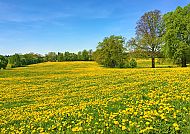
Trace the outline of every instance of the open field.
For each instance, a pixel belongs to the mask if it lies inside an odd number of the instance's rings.
[[[71,133],[75,132],[84,133],[167,133],[182,133],[186,134],[190,133],[190,68],[158,68],[154,69],[148,68],[126,69],[116,69],[102,68],[94,62],[64,62],[60,63],[57,62],[53,63],[44,63],[18,68],[0,71],[0,133]]]

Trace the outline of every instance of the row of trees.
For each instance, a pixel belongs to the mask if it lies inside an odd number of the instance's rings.
[[[12,68],[16,67],[27,66],[25,65],[35,64],[39,63],[44,62],[44,58],[43,56],[39,54],[30,53],[28,54],[23,54],[25,55],[19,54],[15,54],[11,56],[8,56],[8,62]]]
[[[58,62],[67,61],[90,61],[92,60],[92,56],[93,52],[91,48],[88,52],[87,50],[80,51],[76,54],[77,53],[63,52],[65,53],[58,52],[58,54],[57,54],[54,52],[49,52],[49,53],[45,55],[45,61],[49,61],[53,62],[58,61]]]
[[[175,11],[169,12],[161,16],[161,12],[158,10],[151,11],[144,14],[137,23],[136,30],[136,37],[132,38],[127,42],[125,44],[125,38],[120,36],[114,36],[106,37],[103,41],[98,44],[97,49],[94,54],[95,58],[94,59],[99,63],[105,66],[112,67],[121,67],[125,66],[126,59],[132,54],[140,55],[147,54],[151,57],[152,61],[152,68],[155,68],[155,57],[160,57],[164,56],[172,59],[176,63],[181,64],[182,67],[186,67],[188,62],[190,61],[190,4],[183,8],[178,6]]]
[[[61,53],[61,52],[56,53],[54,52],[50,52],[44,56],[43,56],[39,54],[32,53],[24,54],[16,54],[9,56],[4,56],[0,55],[0,69],[3,68],[4,70],[7,66],[9,64],[11,68],[25,66],[27,65],[40,63],[45,62],[55,62],[72,61],[90,61],[92,60],[92,56],[93,52],[92,50],[86,51],[88,50],[82,50],[84,51],[79,51],[77,54],[68,52]]]

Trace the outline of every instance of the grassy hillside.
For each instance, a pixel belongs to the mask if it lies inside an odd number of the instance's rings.
[[[85,133],[167,133],[190,133],[190,68],[158,68],[154,69],[148,68],[126,69],[113,69],[103,68],[99,66],[94,62],[66,62],[60,63],[45,63],[18,68],[0,71],[0,133],[32,133],[70,133],[74,132]]]

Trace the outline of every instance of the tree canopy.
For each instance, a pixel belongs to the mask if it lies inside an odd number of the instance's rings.
[[[174,59],[174,61],[177,61],[181,63],[182,67],[186,67],[187,61],[190,56],[190,3],[189,5],[183,8],[181,7],[177,7],[177,9],[164,15],[163,19],[164,19],[165,32],[164,36],[164,40],[165,44],[164,43],[163,49],[166,55],[170,58]]]
[[[98,43],[97,49],[94,54],[95,59],[98,63],[103,65],[107,67],[123,67],[124,63],[125,53],[124,55],[125,49],[124,47],[125,41],[124,37],[120,36],[116,36],[112,35],[112,36],[104,38],[104,40],[103,41]]]
[[[131,46],[133,46],[133,49],[140,49],[151,53],[152,63],[152,68],[155,68],[155,56],[156,52],[160,51],[161,41],[161,37],[163,33],[162,22],[162,18],[161,14],[159,10],[153,10],[155,11],[146,12],[140,19],[137,23],[136,30],[136,38],[132,38],[132,39],[128,41],[128,45]]]
[[[7,67],[8,61],[4,56],[0,55],[0,70],[1,68],[5,69]]]

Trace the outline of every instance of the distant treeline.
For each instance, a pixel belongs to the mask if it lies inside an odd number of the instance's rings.
[[[33,53],[34,52],[23,54],[19,54],[17,53],[13,55],[8,55],[4,56],[0,55],[0,68],[6,69],[7,65],[12,68],[18,67],[22,67],[28,65],[41,63],[46,62],[55,62],[74,61],[94,61],[96,57],[96,55],[91,48],[90,50],[86,50],[80,51],[77,53],[72,53],[67,51],[65,52],[57,52],[59,53],[53,52],[49,52],[49,53],[44,55]],[[145,52],[131,51],[125,54],[125,55],[130,57],[137,58],[149,58],[151,57],[149,53],[150,52]],[[157,57],[161,58],[164,55],[162,55],[159,53],[158,52]]]
[[[90,50],[86,50],[80,51],[76,54],[77,53],[63,52],[65,53],[57,52],[59,53],[52,52],[48,52],[50,53],[46,54],[44,58],[45,58],[44,61],[49,61],[54,62],[59,61],[57,62],[68,61],[90,61],[94,60],[92,58],[92,54],[93,52],[91,48]]]
[[[23,54],[16,54],[8,56],[4,56],[0,55],[0,69],[3,68],[5,69],[7,66],[8,65],[12,68],[25,66],[28,65],[40,63],[45,62],[55,62],[72,61],[91,61],[93,60],[92,55],[93,52],[92,49],[90,50],[86,50],[80,51],[76,54],[77,53],[65,52],[57,52],[59,53],[53,52],[49,52],[49,53],[44,55],[44,56],[40,54],[31,53]]]

